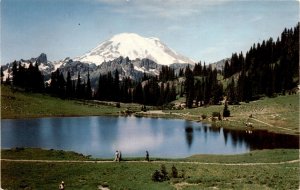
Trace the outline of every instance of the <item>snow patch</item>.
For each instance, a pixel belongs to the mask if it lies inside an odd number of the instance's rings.
[[[39,70],[45,70],[50,67],[44,64],[40,64],[39,66]]]
[[[146,71],[142,68],[135,66],[134,65],[134,69],[141,72],[145,72]]]

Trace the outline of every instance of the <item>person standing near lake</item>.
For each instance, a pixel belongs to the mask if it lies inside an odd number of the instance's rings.
[[[146,156],[145,160],[149,162],[150,161],[149,157],[149,153],[146,149]]]
[[[119,151],[117,149],[115,153],[115,157],[114,161],[119,161]]]

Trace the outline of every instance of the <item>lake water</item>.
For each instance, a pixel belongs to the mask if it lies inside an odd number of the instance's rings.
[[[243,131],[234,131],[221,128],[214,128],[204,124],[200,123],[182,120],[170,119],[141,118],[137,117],[106,117],[78,117],[56,118],[24,119],[7,119],[1,120],[1,138],[2,148],[25,147],[37,147],[41,148],[74,151],[95,157],[111,158],[116,150],[121,150],[123,157],[144,156],[147,149],[152,157],[173,157],[171,158],[186,157],[195,154],[233,154],[249,152],[251,150],[269,148],[299,148],[299,137],[290,135],[283,135],[271,133],[264,131],[253,131],[251,135]]]

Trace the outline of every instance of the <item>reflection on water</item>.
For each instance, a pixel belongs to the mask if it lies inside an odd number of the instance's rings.
[[[188,125],[185,127],[185,129],[186,139],[189,150],[190,149],[192,145],[193,141],[193,132],[194,130],[192,126]]]
[[[70,150],[97,157],[113,157],[115,150],[121,150],[124,156],[144,156],[145,150],[149,150],[150,156],[163,157],[184,157],[199,153],[206,154],[231,154],[247,152],[254,149],[275,148],[299,148],[299,137],[295,136],[275,134],[264,131],[254,131],[251,133],[244,131],[235,131],[206,125],[199,123],[181,120],[160,119],[128,117],[73,117],[71,118],[46,118],[38,119],[4,120],[1,121],[1,138],[2,148],[23,147],[38,147],[52,149],[57,149]]]

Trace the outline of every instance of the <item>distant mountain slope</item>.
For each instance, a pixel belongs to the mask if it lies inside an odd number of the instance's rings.
[[[225,63],[227,60],[230,64],[230,58],[227,58],[223,59],[219,61],[212,63],[209,64],[212,66],[213,70],[214,69],[216,68],[218,71],[222,71],[224,69]]]
[[[169,65],[175,63],[189,63],[193,65],[194,61],[184,56],[177,53],[168,47],[157,38],[146,38],[134,33],[123,33],[114,36],[110,39],[101,43],[101,44],[87,53],[81,56],[74,58],[74,60],[82,62],[93,63],[99,65],[106,61],[111,61],[121,56],[123,57],[127,57],[132,60],[141,59],[147,58],[161,65]]]

